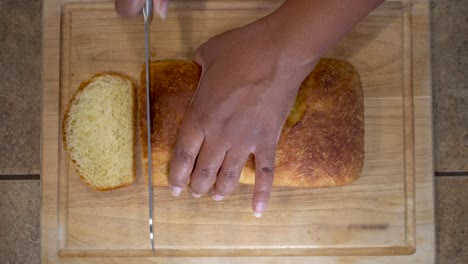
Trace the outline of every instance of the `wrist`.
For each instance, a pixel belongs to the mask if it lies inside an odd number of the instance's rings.
[[[313,31],[306,28],[315,26],[308,24],[304,17],[299,17],[294,13],[294,9],[287,5],[291,1],[286,1],[283,5],[265,18],[266,22],[265,31],[269,38],[271,43],[274,43],[278,50],[277,51],[281,62],[290,66],[309,69],[309,73],[313,68],[323,54],[326,48],[315,35],[314,29]]]
[[[256,34],[256,42],[262,42],[263,50],[272,55],[276,70],[279,74],[289,73],[292,78],[300,80],[300,82],[311,72],[322,55],[320,50],[321,48],[319,44],[313,40],[307,39],[301,39],[302,33],[296,30],[293,23],[288,22],[284,17],[283,10],[280,8],[271,14],[249,25],[256,28],[255,31],[262,34]]]
[[[267,25],[266,30],[270,36],[271,41],[280,48],[281,61],[287,61],[288,64],[300,65],[302,67],[313,67],[317,61],[359,22],[363,18],[370,12],[383,2],[383,0],[329,0],[325,1],[317,0],[286,0],[283,5],[264,19]]]

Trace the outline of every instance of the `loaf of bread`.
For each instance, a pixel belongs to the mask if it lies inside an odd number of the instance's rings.
[[[71,99],[64,115],[62,126],[62,132],[64,147],[77,173],[84,183],[94,190],[102,191],[115,189],[132,184],[136,179],[135,163],[136,117],[136,86],[130,78],[117,73],[102,73],[94,76],[89,80],[82,83]]]
[[[277,147],[276,165],[274,186],[303,187],[325,187],[349,184],[360,176],[362,170],[364,157],[364,116],[363,95],[359,74],[349,62],[333,59],[321,59],[315,68],[302,83],[294,106],[283,128]],[[201,68],[193,62],[175,60],[151,61],[152,142],[153,186],[164,186],[168,184],[167,177],[178,128],[182,120],[186,109],[197,87],[201,72]],[[139,97],[139,121],[141,129],[143,168],[147,169],[146,116],[146,102],[145,67],[143,64]],[[252,157],[247,163],[241,175],[240,182],[246,184],[255,184],[255,165]]]

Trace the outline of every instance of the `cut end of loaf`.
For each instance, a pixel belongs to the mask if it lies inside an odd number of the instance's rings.
[[[83,83],[74,95],[64,116],[63,129],[63,140],[70,159],[73,163],[77,173],[88,186],[95,190],[110,190],[122,187],[132,183],[136,180],[135,169],[135,119],[136,105],[135,86],[131,79],[116,73],[105,73],[96,75],[88,81]]]

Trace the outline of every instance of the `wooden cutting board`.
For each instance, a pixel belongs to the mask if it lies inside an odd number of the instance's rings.
[[[267,213],[261,218],[254,218],[251,209],[252,186],[239,186],[234,193],[222,202],[215,202],[209,197],[194,200],[186,194],[174,199],[167,188],[157,188],[154,195],[155,207],[155,241],[158,260],[189,262],[201,261],[200,257],[217,256],[236,263],[249,262],[243,258],[229,259],[225,256],[318,256],[295,258],[297,262],[316,260],[322,263],[346,262],[379,263],[383,261],[409,263],[432,263],[434,255],[432,161],[428,44],[428,1],[409,2],[391,1],[385,3],[361,22],[326,55],[346,60],[355,65],[361,76],[365,101],[365,162],[362,176],[352,185],[332,188],[312,189],[274,188]],[[143,18],[125,19],[116,16],[112,2],[103,3],[44,1],[44,67],[42,184],[42,254],[43,262],[100,263],[106,258],[111,262],[124,263],[139,262],[153,256],[148,238],[147,189],[142,176],[132,186],[109,192],[93,192],[81,182],[68,161],[61,142],[60,129],[64,111],[70,98],[81,82],[101,71],[116,71],[125,73],[137,79],[144,59]],[[171,4],[167,21],[154,20],[151,30],[151,38],[153,59],[189,59],[198,46],[212,36],[253,21],[273,11],[282,1],[245,0],[228,2],[212,0],[199,1],[179,0]],[[207,258],[202,262],[220,263],[219,258]],[[179,260],[162,256],[192,256]],[[272,258],[257,258],[258,262],[271,262]]]

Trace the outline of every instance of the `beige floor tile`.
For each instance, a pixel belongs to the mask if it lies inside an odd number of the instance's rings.
[[[436,218],[437,250],[437,264],[464,264],[468,263],[468,176],[458,176],[456,177],[436,177],[435,185],[436,195]]]
[[[41,0],[0,0],[0,7],[0,140],[0,176],[6,174],[10,175],[19,174],[38,174],[40,166],[40,124],[41,102],[41,22]]]
[[[9,181],[1,180],[0,186],[0,263],[39,263],[40,239],[40,227],[39,223],[40,215],[40,181],[36,180],[32,181],[28,180],[14,181]]]
[[[432,74],[434,102],[434,128],[435,150],[435,171],[468,171],[468,0],[431,0],[431,16]]]

